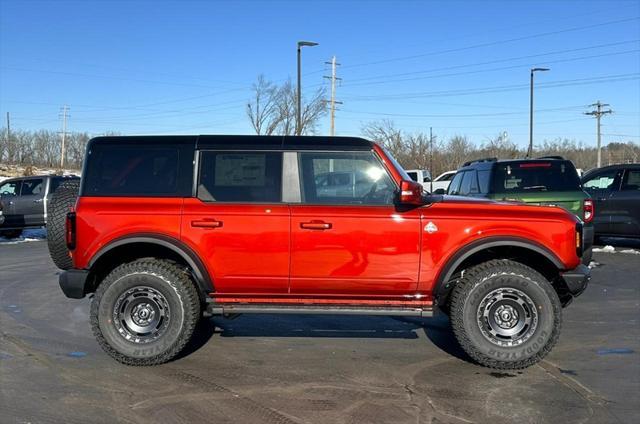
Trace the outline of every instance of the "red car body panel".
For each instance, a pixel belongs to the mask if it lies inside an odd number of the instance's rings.
[[[137,234],[157,234],[181,241],[200,257],[213,283],[215,292],[209,294],[220,302],[296,303],[394,305],[419,307],[432,304],[436,282],[456,253],[478,240],[504,237],[532,242],[551,253],[566,271],[580,264],[575,245],[576,217],[563,209],[549,206],[531,206],[465,198],[450,198],[420,207],[372,206],[338,206],[285,203],[270,204],[208,203],[195,198],[103,197],[81,197],[76,204],[76,247],[73,254],[75,268],[88,269],[93,258],[106,246],[119,239]],[[379,146],[373,148],[399,186],[404,173],[394,167],[393,162]]]

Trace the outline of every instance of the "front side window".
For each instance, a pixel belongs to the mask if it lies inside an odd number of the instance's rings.
[[[44,184],[44,179],[27,179],[29,180],[24,180],[22,186],[21,191],[21,195],[25,196],[30,195],[37,195],[42,193]]]
[[[0,185],[0,195],[19,195],[20,191],[21,183],[21,181],[11,181]]]
[[[456,173],[448,188],[448,194],[451,195],[459,195],[460,193],[460,186],[465,173],[466,172],[458,172],[460,173]]]
[[[206,201],[233,202],[257,202],[262,203],[281,202],[282,196],[282,152],[220,152],[206,151],[201,154],[200,175],[197,194],[200,199]]]
[[[301,176],[302,197],[303,203],[318,204],[359,205],[382,205],[393,204],[396,187],[389,175],[375,155],[371,152],[309,152],[299,154],[299,165]]]

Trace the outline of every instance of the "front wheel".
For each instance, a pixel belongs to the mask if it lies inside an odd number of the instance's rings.
[[[124,364],[141,366],[161,364],[174,358],[185,346],[191,337],[201,312],[197,291],[188,274],[173,262],[154,259],[142,259],[121,265],[108,274],[98,287],[91,306],[91,323],[93,332],[101,347],[112,357]]]
[[[466,270],[463,277],[453,289],[450,305],[450,317],[454,333],[461,346],[469,356],[482,365],[500,369],[518,369],[527,367],[538,362],[548,354],[557,341],[561,325],[561,303],[551,284],[538,272],[520,263],[508,260],[492,260]]]

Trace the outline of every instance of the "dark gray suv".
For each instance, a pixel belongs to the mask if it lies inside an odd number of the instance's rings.
[[[0,236],[11,238],[19,237],[25,228],[41,227],[46,225],[47,219],[47,206],[53,192],[65,181],[80,178],[68,176],[44,175],[39,176],[11,178],[0,182]]]

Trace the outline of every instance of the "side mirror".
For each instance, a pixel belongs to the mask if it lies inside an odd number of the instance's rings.
[[[446,190],[441,188],[440,188],[436,190],[435,189],[434,194],[439,195],[444,195],[446,194]]]
[[[421,184],[414,181],[409,181],[403,180],[401,183],[399,197],[399,203],[409,205],[423,205],[423,187]]]

